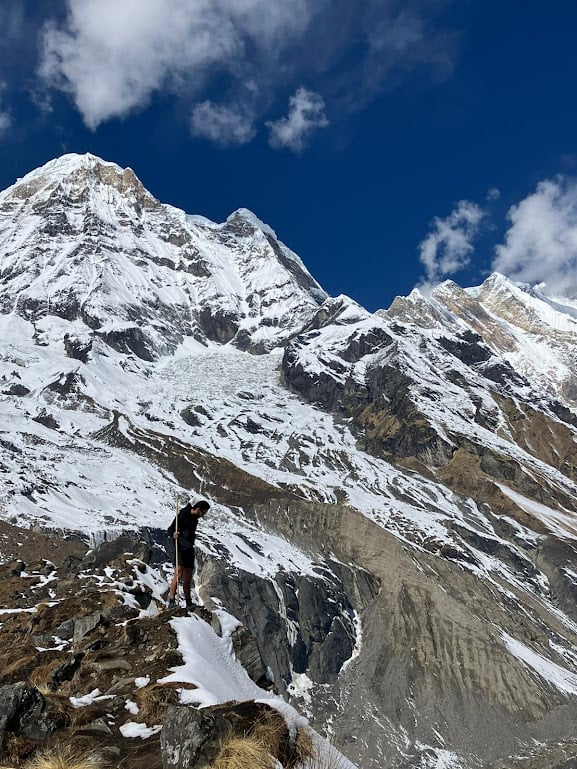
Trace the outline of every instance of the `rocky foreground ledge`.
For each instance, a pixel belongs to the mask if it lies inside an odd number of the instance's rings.
[[[48,755],[55,759],[44,766],[68,767],[83,759],[90,769],[101,767],[185,769],[208,767],[290,767],[341,766],[340,761],[319,763],[314,737],[303,720],[292,720],[263,702],[248,701],[221,703],[200,709],[184,702],[196,686],[175,674],[184,664],[174,623],[201,623],[205,633],[213,632],[216,644],[225,632],[217,615],[198,605],[191,614],[182,608],[170,613],[162,610],[166,581],[161,567],[151,565],[151,547],[134,536],[124,536],[90,551],[82,542],[68,539],[52,540],[2,524],[0,547],[4,562],[0,567],[0,766],[35,766]],[[244,627],[236,627],[229,635],[237,661],[263,691],[270,688],[253,639]]]

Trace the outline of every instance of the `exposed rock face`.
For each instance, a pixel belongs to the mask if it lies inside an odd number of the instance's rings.
[[[306,575],[279,573],[274,581],[260,579],[253,574],[236,571],[234,575],[226,568],[226,562],[202,562],[201,570],[203,591],[207,596],[217,596],[257,639],[260,656],[271,673],[275,684],[285,690],[291,684],[293,674],[308,674],[321,684],[334,684],[343,666],[350,658],[357,642],[354,613],[343,584],[336,574],[325,567],[324,573],[317,578]]]
[[[6,749],[6,742],[10,735],[18,735],[38,744],[45,742],[48,738],[61,724],[46,714],[47,705],[43,697],[37,689],[21,682],[17,684],[0,687],[0,750]]]
[[[514,565],[521,581],[508,587],[512,590],[506,602],[495,601],[494,589],[466,572],[450,556],[438,559],[431,554],[410,552],[378,527],[342,508],[324,509],[325,520],[321,525],[309,506],[291,506],[291,516],[275,514],[274,504],[258,510],[260,521],[284,521],[285,533],[301,543],[320,538],[341,562],[362,561],[367,573],[351,572],[345,584],[348,595],[355,596],[357,609],[363,611],[363,653],[344,669],[333,692],[334,698],[345,697],[345,709],[335,708],[331,716],[346,749],[351,752],[362,734],[363,765],[376,768],[395,760],[397,729],[414,735],[414,762],[418,765],[419,745],[435,744],[435,733],[442,728],[447,746],[459,753],[471,750],[488,762],[515,752],[520,729],[523,741],[563,739],[571,730],[576,713],[576,703],[542,679],[507,651],[508,638],[522,637],[537,654],[543,653],[550,641],[568,643],[567,651],[577,643],[577,636],[542,609],[543,605],[535,600],[526,614],[517,610],[525,602],[523,582],[535,577],[529,558]],[[367,721],[366,713],[379,702],[380,723]],[[325,713],[332,711],[328,699],[319,698],[314,704]]]

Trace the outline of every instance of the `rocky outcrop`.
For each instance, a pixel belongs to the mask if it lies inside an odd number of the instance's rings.
[[[43,745],[56,730],[64,725],[63,715],[54,713],[54,708],[50,709],[46,700],[37,689],[23,682],[11,685],[0,686],[0,752],[6,751],[10,737],[19,737],[29,741],[33,745]]]
[[[354,622],[354,611],[341,580],[326,565],[318,576],[280,573],[271,581],[237,569],[232,574],[225,561],[207,561],[201,556],[200,571],[203,587],[209,605],[212,597],[217,597],[243,624],[256,639],[260,656],[276,685],[286,694],[293,680],[293,674],[307,674],[318,684],[334,684],[345,663],[349,660],[359,640]]]

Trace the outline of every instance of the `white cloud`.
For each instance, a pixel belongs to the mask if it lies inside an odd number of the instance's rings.
[[[540,182],[535,192],[510,209],[507,216],[512,225],[506,234],[504,244],[497,246],[492,268],[515,280],[536,284],[545,282],[548,293],[562,293],[577,286],[577,180],[558,177],[554,180]]]
[[[61,29],[49,24],[44,31],[44,55],[41,72],[46,80],[71,94],[87,125],[92,128],[112,117],[124,116],[133,109],[146,104],[152,92],[166,86],[167,82],[216,61],[220,56],[232,56],[238,41],[229,25],[223,24],[218,36],[206,2],[189,3],[184,0],[128,0],[68,0],[69,14],[66,28]]]
[[[48,23],[43,32],[43,57],[40,73],[49,84],[70,93],[86,124],[92,128],[113,117],[121,117],[147,104],[153,92],[161,90],[196,92],[217,68],[242,78],[246,76],[246,40],[254,38],[257,45],[274,51],[280,40],[300,34],[308,22],[307,2],[302,0],[226,0],[216,3],[198,0],[68,0],[69,15],[63,28]]]
[[[419,244],[420,254],[420,259],[426,270],[426,282],[420,287],[426,291],[434,284],[464,268],[469,264],[474,248],[472,244],[479,232],[481,223],[486,215],[486,211],[475,203],[465,200],[460,200],[449,216],[443,219],[436,216],[432,223],[432,232]]]
[[[47,22],[43,28],[40,74],[44,84],[68,93],[88,126],[94,129],[109,119],[120,118],[145,107],[155,93],[170,93],[190,104],[212,105],[196,108],[192,116],[193,131],[216,136],[219,143],[225,143],[226,125],[232,131],[227,143],[237,143],[251,132],[246,125],[259,119],[275,105],[277,90],[286,91],[305,79],[338,109],[348,111],[362,108],[387,83],[398,84],[398,74],[420,66],[432,75],[445,66],[451,47],[434,32],[434,18],[448,0],[436,0],[433,10],[419,0],[408,0],[400,14],[396,0],[361,0],[353,5],[347,0],[81,0],[64,0],[65,19]],[[297,104],[286,119],[272,124],[272,140],[279,146],[298,147],[311,130],[326,124],[322,104],[312,96],[308,104]]]
[[[215,104],[209,100],[196,105],[191,115],[191,130],[193,135],[206,138],[222,146],[246,144],[254,138],[256,132],[252,116],[248,114],[241,108],[234,108]]]
[[[296,92],[289,100],[289,112],[287,116],[277,121],[270,121],[266,123],[270,131],[269,143],[274,148],[279,149],[286,148],[298,153],[303,150],[307,140],[314,131],[330,124],[325,114],[325,104],[323,98],[318,94],[301,87]]]

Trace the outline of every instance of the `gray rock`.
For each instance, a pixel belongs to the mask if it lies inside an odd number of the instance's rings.
[[[183,706],[172,706],[168,708],[160,739],[162,759],[164,769],[206,769],[217,756],[223,741],[231,730],[231,725],[226,719],[191,707]]]
[[[74,619],[67,619],[58,626],[54,631],[57,636],[63,639],[67,640],[71,640],[73,636],[74,632]]]
[[[73,645],[78,645],[82,639],[98,626],[103,621],[103,616],[101,612],[97,611],[90,615],[74,620]]]
[[[101,568],[125,553],[131,553],[134,557],[148,563],[150,555],[150,547],[135,535],[127,534],[110,541],[106,541],[87,553],[84,557],[82,562],[84,567],[97,568]]]
[[[260,655],[256,639],[244,626],[240,626],[233,631],[231,638],[236,657],[253,681],[259,685],[267,685],[267,670]]]
[[[19,735],[38,742],[44,742],[61,724],[56,723],[46,712],[46,703],[43,697],[37,689],[23,682],[17,684],[0,687],[0,748],[4,747],[6,736],[11,734]]]

